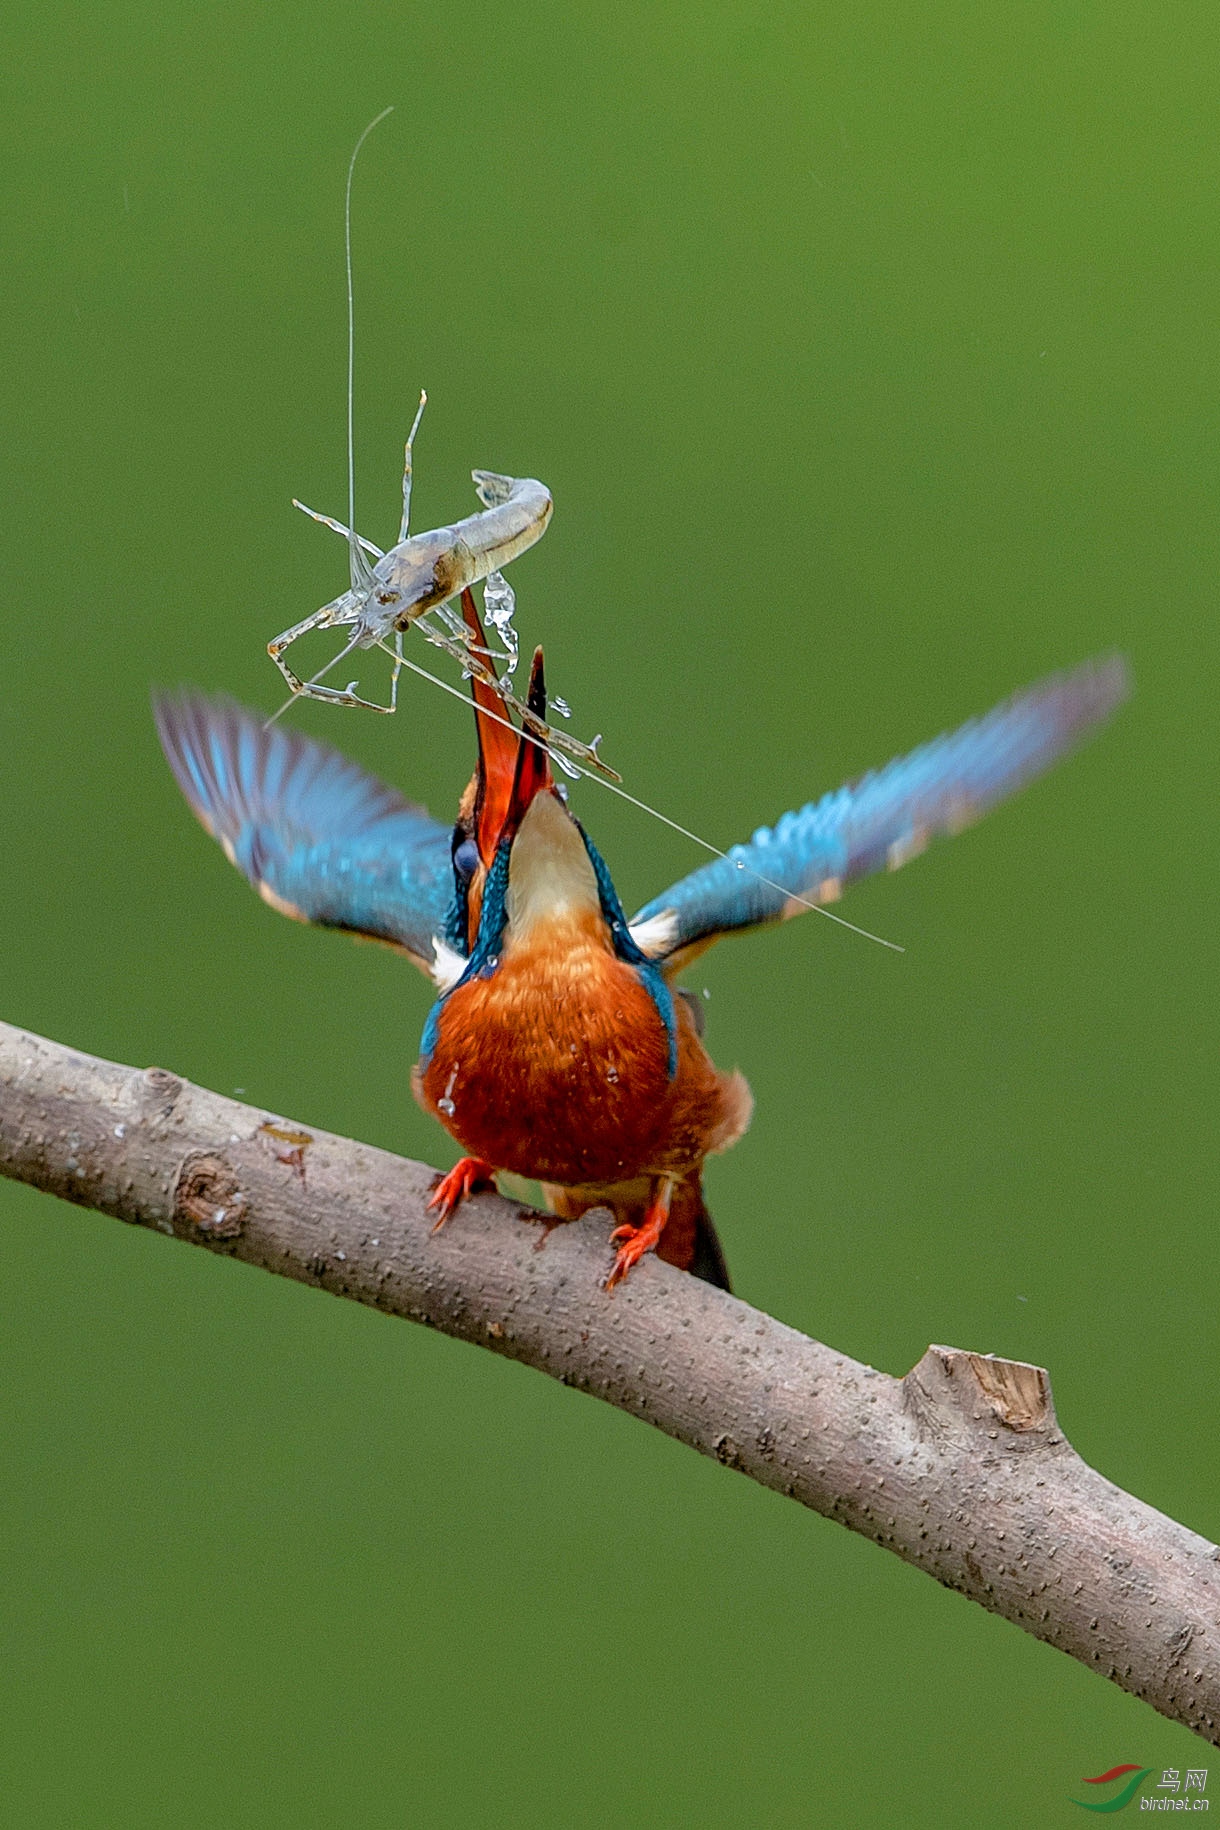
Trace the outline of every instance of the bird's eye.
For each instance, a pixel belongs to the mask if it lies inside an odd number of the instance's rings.
[[[479,863],[479,852],[476,842],[470,838],[465,838],[453,849],[453,865],[456,876],[462,883],[469,884]]]

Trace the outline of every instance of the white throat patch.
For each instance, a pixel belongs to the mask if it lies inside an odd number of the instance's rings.
[[[465,957],[452,948],[440,935],[434,935],[432,939],[434,954],[434,961],[430,970],[431,976],[439,991],[443,993],[449,991],[460,979],[468,963]]]
[[[554,795],[545,791],[537,795],[526,812],[511,851],[507,897],[508,936],[514,939],[527,937],[535,927],[575,913],[600,910],[600,899],[595,872],[578,827]]]

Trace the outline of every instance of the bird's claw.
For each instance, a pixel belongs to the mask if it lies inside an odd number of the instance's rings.
[[[667,1211],[658,1215],[650,1213],[639,1227],[627,1224],[617,1227],[610,1236],[610,1243],[619,1247],[614,1263],[605,1282],[606,1291],[611,1291],[621,1282],[636,1263],[658,1244],[667,1216]]]
[[[489,1162],[472,1157],[463,1157],[451,1170],[437,1180],[427,1206],[429,1211],[440,1209],[432,1230],[433,1235],[441,1229],[460,1203],[471,1194],[481,1189],[494,1186],[494,1168]]]

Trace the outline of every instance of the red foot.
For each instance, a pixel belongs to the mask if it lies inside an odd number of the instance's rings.
[[[604,1287],[610,1292],[618,1285],[641,1257],[656,1247],[664,1230],[669,1214],[670,1199],[668,1186],[662,1197],[654,1200],[647,1209],[642,1224],[638,1227],[627,1224],[617,1227],[611,1235],[611,1244],[619,1244],[619,1250]]]
[[[429,1210],[440,1209],[439,1215],[432,1229],[434,1234],[445,1224],[461,1201],[478,1190],[494,1186],[494,1166],[484,1160],[467,1156],[462,1158],[453,1169],[439,1179],[428,1203]]]

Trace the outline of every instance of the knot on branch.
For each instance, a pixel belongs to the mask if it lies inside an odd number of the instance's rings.
[[[149,1118],[169,1118],[184,1088],[183,1082],[177,1075],[155,1066],[147,1069],[139,1078],[137,1084],[137,1096],[145,1116]]]
[[[198,1234],[217,1239],[231,1239],[240,1236],[245,1224],[249,1203],[229,1165],[216,1155],[202,1154],[186,1158],[178,1173],[173,1194],[173,1218],[176,1225],[181,1220]]]

